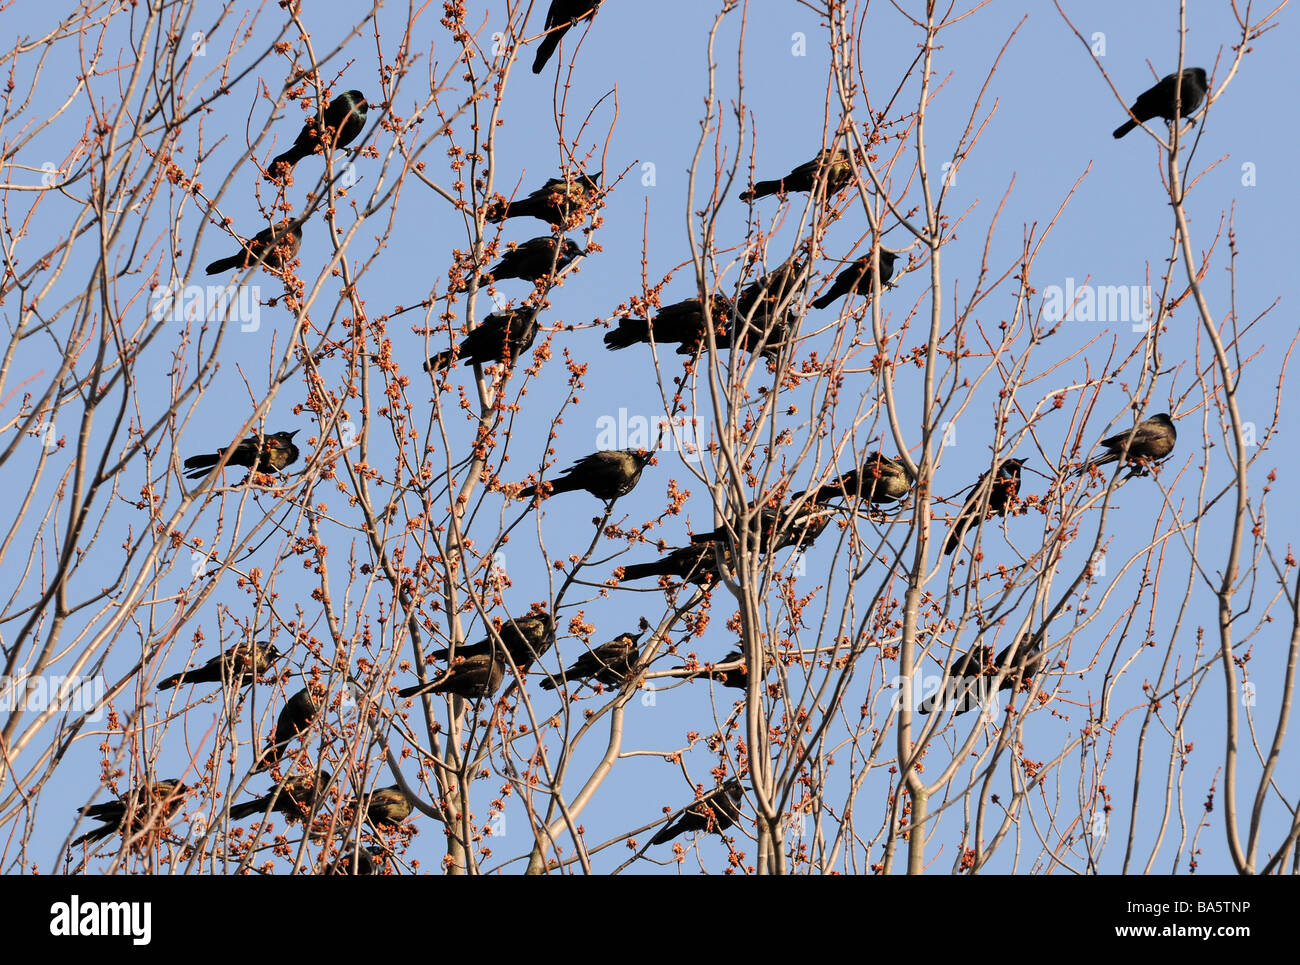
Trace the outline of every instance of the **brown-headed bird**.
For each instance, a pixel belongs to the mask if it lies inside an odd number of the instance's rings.
[[[1113,137],[1119,139],[1137,127],[1139,123],[1159,118],[1172,122],[1176,116],[1175,112],[1185,118],[1201,105],[1207,91],[1207,74],[1203,68],[1186,68],[1179,74],[1170,74],[1139,95],[1136,101],[1129,109],[1131,118],[1113,131]]]
[[[1152,463],[1165,458],[1174,448],[1177,436],[1175,427],[1168,413],[1160,413],[1145,420],[1131,429],[1102,440],[1101,445],[1109,452],[1086,462],[1075,472],[1076,476],[1088,473],[1091,469],[1112,463],[1124,458],[1126,462]]]
[[[259,231],[252,239],[240,240],[243,249],[232,256],[214,261],[206,267],[206,274],[210,275],[222,273],[231,269],[245,269],[255,265],[264,265],[267,269],[279,270],[297,255],[300,248],[302,236],[302,222],[298,220],[283,220],[276,225]]]
[[[278,762],[283,753],[294,739],[309,728],[319,713],[319,708],[307,688],[303,688],[286,702],[278,717],[274,734],[253,769],[254,773],[265,770]]]
[[[492,267],[487,275],[480,277],[478,284],[480,288],[491,283],[513,278],[535,283],[561,271],[586,252],[569,238],[560,243],[558,258],[556,253],[557,239],[551,236],[544,236],[529,240],[507,250],[498,264]]]
[[[93,829],[80,836],[71,843],[73,847],[86,842],[94,843],[122,830],[132,836],[161,818],[164,824],[180,806],[189,789],[179,781],[174,779],[155,782],[146,790],[143,786],[132,789],[125,799],[92,804],[78,809],[79,815],[103,822],[101,826]]]
[[[960,546],[971,526],[981,523],[985,517],[983,510],[986,503],[988,511],[999,516],[1005,516],[1007,509],[1019,492],[1021,468],[1026,460],[1020,459],[1007,459],[1000,462],[995,469],[981,474],[962,509],[944,545],[944,555],[950,555]]]
[[[659,345],[675,343],[680,345],[678,354],[693,354],[706,336],[704,306],[700,298],[693,298],[662,307],[657,315],[650,319],[635,317],[620,318],[618,328],[607,332],[602,341],[609,350],[618,350],[640,343],[650,344],[652,340]],[[710,299],[710,322],[723,332],[729,326],[733,311],[732,301],[724,295],[716,292]]]
[[[244,466],[257,473],[281,472],[299,458],[299,450],[292,440],[299,430],[291,432],[280,431],[264,437],[252,436],[228,448],[212,453],[189,457],[183,462],[186,479],[196,480],[204,477],[229,453],[228,466]]]
[[[375,789],[366,799],[366,815],[370,823],[378,827],[396,828],[412,814],[413,806],[398,783],[385,787]]]
[[[665,843],[680,835],[696,831],[721,831],[731,827],[740,819],[740,804],[743,798],[743,790],[738,780],[733,778],[702,797],[683,811],[679,819],[660,830],[651,840],[652,845]]]
[[[580,656],[572,665],[563,672],[561,681],[548,677],[541,682],[540,687],[544,690],[555,690],[563,681],[574,682],[590,678],[609,687],[619,687],[637,674],[639,667],[637,659],[639,652],[638,642],[643,633],[624,633],[617,638],[601,645]]]
[[[872,291],[872,257],[868,255],[853,262],[837,275],[829,290],[822,296],[811,302],[814,308],[823,309],[850,292],[859,293],[869,297]],[[880,284],[883,291],[893,274],[897,254],[881,248],[880,253]]]
[[[262,797],[229,807],[230,820],[235,821],[262,814],[270,810],[284,815],[289,822],[300,822],[309,813],[318,800],[323,800],[332,776],[328,771],[321,771],[318,781],[316,774],[302,774],[290,776],[281,785]]]
[[[575,172],[567,178],[549,179],[543,187],[516,201],[495,204],[486,212],[485,219],[488,223],[498,223],[510,217],[533,217],[559,227],[565,227],[570,220],[593,204],[600,189],[597,181],[582,172]]]
[[[821,486],[812,492],[811,499],[820,503],[837,496],[842,496],[851,499],[864,499],[873,504],[882,504],[896,502],[904,498],[912,489],[913,481],[902,462],[887,458],[880,451],[868,455],[858,468],[848,471],[836,480]]]
[[[513,366],[532,345],[539,330],[536,309],[521,308],[490,314],[476,327],[470,331],[459,347],[457,356],[464,365],[509,361]],[[433,372],[449,368],[454,364],[453,352],[447,350],[430,357],[424,366],[425,371]]]
[[[276,181],[286,173],[279,168],[282,163],[290,170],[301,160],[321,150],[323,145],[326,150],[344,147],[356,139],[364,127],[369,106],[365,97],[359,90],[349,90],[333,99],[325,109],[323,120],[325,131],[321,129],[319,115],[306,122],[291,147],[283,153],[272,159],[264,176],[267,181]]]
[[[760,181],[749,190],[739,195],[740,200],[748,202],[765,196],[795,192],[812,192],[821,179],[825,179],[827,196],[833,195],[848,185],[853,179],[853,172],[848,150],[827,148],[820,151],[814,159],[796,167],[782,179]]]
[[[546,18],[545,27],[548,32],[539,44],[532,68],[534,74],[541,73],[549,59],[570,27],[583,20],[594,17],[602,0],[552,0]]]
[[[997,690],[1019,690],[1030,685],[1041,668],[1044,655],[1042,649],[1044,633],[1041,629],[1023,646],[1024,636],[1020,637],[994,657],[992,647],[984,644],[976,645],[966,654],[956,660],[938,692],[925,698],[918,707],[918,713],[928,714],[937,709],[954,709],[957,716],[976,706],[984,706],[991,696],[992,681],[1001,673],[1005,674]]]
[[[542,493],[544,488],[552,495],[580,490],[586,491],[600,499],[610,501],[629,494],[637,484],[645,467],[654,456],[654,451],[625,449],[621,450],[602,450],[584,457],[565,470],[559,478],[524,488],[517,496],[521,499],[529,499]]]
[[[282,656],[270,643],[242,643],[210,659],[201,667],[176,673],[162,680],[157,686],[158,690],[172,689],[179,684],[220,683],[224,680],[243,686],[249,684],[269,670],[272,664]]]

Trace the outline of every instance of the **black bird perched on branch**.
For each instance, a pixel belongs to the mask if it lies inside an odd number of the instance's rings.
[[[1019,491],[1021,468],[1026,460],[1020,459],[1007,459],[999,462],[996,469],[984,472],[976,482],[944,545],[944,555],[950,555],[960,546],[971,526],[982,522],[985,516],[983,509],[986,500],[989,511],[999,516],[1005,516],[1008,507]]]
[[[821,486],[811,493],[812,500],[819,503],[837,496],[844,496],[850,499],[864,499],[874,504],[891,503],[902,499],[911,491],[913,480],[902,462],[887,458],[880,451],[868,455],[858,468],[850,470],[834,481]]]
[[[548,614],[540,613],[506,621],[499,632],[504,653],[492,635],[472,645],[462,645],[455,649],[456,662],[452,665],[450,678],[445,675],[436,680],[406,688],[397,694],[403,699],[431,692],[446,692],[468,697],[490,696],[499,687],[507,669],[507,656],[523,672],[555,643],[554,624]],[[436,660],[452,660],[451,648],[439,648],[429,655]]]
[[[325,110],[323,120],[326,131],[321,132],[319,115],[306,122],[289,150],[272,159],[265,175],[266,180],[275,181],[284,175],[278,170],[281,163],[292,169],[297,162],[313,154],[324,145],[326,150],[345,147],[361,133],[366,120],[368,105],[366,98],[359,90],[349,90],[332,100]]]
[[[638,642],[643,633],[630,634],[625,632],[617,638],[601,645],[580,656],[572,665],[563,672],[563,679],[572,682],[591,678],[609,687],[618,687],[636,674],[639,668],[637,660],[639,652]],[[561,682],[549,677],[540,683],[541,690],[556,690]]]
[[[191,684],[208,683],[219,683],[225,680],[241,686],[251,683],[269,670],[272,664],[282,656],[270,643],[241,643],[206,662],[202,667],[179,672],[164,679],[157,686],[158,690],[171,689],[183,682]]]
[[[297,255],[300,248],[302,236],[302,220],[282,220],[276,225],[261,230],[250,240],[241,240],[242,249],[237,254],[210,263],[206,268],[206,274],[210,275],[222,273],[231,269],[245,269],[251,266],[261,264],[270,269],[279,270]]]
[[[518,498],[527,499],[537,495],[546,487],[552,495],[584,489],[601,500],[610,501],[629,494],[637,484],[645,467],[654,456],[654,451],[625,449],[621,450],[602,450],[584,457],[565,470],[559,478],[527,487],[518,493]]]
[[[748,531],[758,534],[759,552],[764,554],[795,545],[810,546],[824,530],[834,513],[826,507],[810,501],[798,509],[790,508],[782,512],[766,506],[749,517]],[[739,522],[734,520],[730,527],[725,524],[710,532],[696,534],[691,537],[691,543],[702,543],[727,542],[731,532],[735,532],[737,541],[745,539]]]
[[[623,567],[622,582],[653,576],[674,576],[701,587],[720,579],[715,556],[715,545],[722,550],[724,563],[730,567],[731,554],[728,542],[724,541],[720,543],[693,543],[684,547],[671,549],[665,556],[658,560]]]
[[[387,861],[383,853],[364,847],[354,847],[340,854],[328,867],[325,873],[329,875],[376,875],[381,873]]]
[[[798,166],[782,179],[761,181],[757,183],[749,190],[739,195],[740,200],[748,202],[765,196],[793,192],[812,192],[822,178],[826,181],[826,196],[836,194],[853,180],[853,173],[848,150],[828,148],[821,150],[814,159]]]
[[[537,218],[555,226],[564,227],[570,219],[593,203],[599,190],[599,185],[596,180],[581,172],[574,172],[568,179],[556,178],[548,180],[544,186],[519,200],[493,205],[484,216],[487,223],[499,223],[507,218],[528,216]]]
[[[675,343],[680,345],[679,354],[693,354],[705,337],[705,319],[703,302],[698,298],[693,298],[662,307],[657,315],[649,320],[637,317],[620,318],[618,328],[605,333],[603,341],[609,350],[619,350],[638,343],[650,344],[651,340],[660,345]],[[733,309],[732,300],[716,292],[710,299],[711,321],[717,330],[726,331],[730,325]]]
[[[1044,634],[1042,628],[1023,646],[1023,635],[993,658],[992,646],[978,644],[962,657],[956,660],[938,692],[925,698],[918,707],[918,713],[928,714],[937,709],[953,708],[958,716],[975,706],[982,706],[989,701],[992,680],[1000,673],[1006,673],[997,690],[1019,690],[1024,685],[1029,685],[1041,668],[1043,659],[1042,645]]]
[[[532,345],[539,330],[536,309],[521,308],[487,315],[481,324],[471,330],[459,346],[458,355],[460,361],[466,365],[508,361],[513,365]],[[430,357],[424,366],[425,371],[437,371],[451,367],[454,363],[453,352],[447,350]]]
[[[366,807],[366,814],[370,823],[378,827],[396,828],[412,814],[413,806],[398,783],[390,786],[375,789],[367,798]]]
[[[793,259],[769,274],[760,278],[742,290],[737,298],[733,323],[715,338],[719,349],[738,346],[750,353],[761,348],[761,355],[770,360],[776,360],[795,327],[797,317],[791,307],[805,265]]]
[[[541,73],[549,59],[570,27],[582,20],[594,17],[602,0],[552,0],[546,17],[545,26],[548,32],[543,38],[538,48],[532,68],[534,74]]]
[[[327,771],[321,771],[318,781],[315,773],[294,775],[286,779],[280,788],[254,800],[231,806],[229,812],[231,820],[239,820],[265,813],[268,809],[283,814],[289,822],[297,822],[303,819],[330,784],[331,774]]]
[[[506,674],[506,665],[502,656],[494,653],[475,653],[462,657],[458,655],[471,648],[466,647],[459,650],[457,659],[446,672],[435,680],[403,689],[397,695],[403,699],[427,694],[454,694],[470,700],[491,697],[500,687]]]
[[[558,258],[556,252],[556,239],[551,236],[542,236],[525,242],[512,249],[507,250],[500,261],[488,273],[491,277],[479,277],[478,288],[513,277],[530,282],[537,282],[561,271],[586,252],[570,239],[566,239],[561,243]]]
[[[260,759],[253,768],[254,773],[265,770],[279,761],[281,755],[294,739],[309,728],[319,713],[319,708],[307,688],[303,688],[286,702],[278,717],[275,731]]]
[[[679,819],[660,830],[651,840],[652,845],[665,843],[682,834],[698,831],[722,831],[734,825],[740,819],[740,803],[743,798],[743,790],[738,780],[733,778],[702,797],[693,804],[686,808]]]
[[[1179,74],[1170,74],[1142,93],[1129,110],[1132,117],[1113,132],[1113,138],[1120,139],[1140,124],[1158,117],[1171,122],[1175,120],[1175,111],[1185,118],[1200,106],[1207,92],[1207,74],[1203,68],[1186,68]]]
[[[852,263],[838,274],[827,293],[812,302],[813,308],[824,309],[836,300],[851,292],[862,294],[869,297],[872,290],[872,258],[870,254]],[[896,253],[881,248],[880,253],[880,281],[882,292],[892,277],[896,258]]]
[[[258,473],[281,472],[299,458],[299,449],[292,441],[298,430],[291,432],[280,431],[264,437],[254,436],[245,439],[231,447],[212,453],[187,458],[184,463],[186,478],[193,480],[202,478],[230,452],[227,466],[245,466]]]
[[[180,806],[189,789],[179,781],[173,779],[156,782],[146,790],[143,786],[132,789],[124,800],[107,801],[78,808],[78,814],[103,822],[101,826],[92,829],[71,842],[73,847],[88,841],[94,843],[124,829],[129,836],[151,826],[145,822],[147,818],[169,819]]]
[[[747,688],[748,680],[748,664],[742,651],[733,650],[705,669],[686,675],[687,679],[708,678],[718,682],[724,687],[743,690]],[[763,665],[765,678],[771,667],[771,662],[764,653]]]
[[[1123,457],[1129,462],[1156,462],[1169,455],[1176,443],[1176,429],[1168,413],[1161,413],[1147,419],[1131,429],[1103,440],[1100,445],[1108,450],[1107,454],[1086,462],[1075,472],[1076,476],[1085,474],[1093,468],[1119,461]]]

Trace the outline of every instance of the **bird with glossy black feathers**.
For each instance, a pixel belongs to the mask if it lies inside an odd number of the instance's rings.
[[[382,853],[363,847],[354,847],[342,853],[328,865],[325,873],[329,875],[377,875],[382,873],[386,865],[386,856]]]
[[[851,263],[837,275],[829,290],[823,295],[812,302],[813,308],[824,309],[836,300],[852,292],[869,297],[873,289],[872,270],[872,258],[870,254]],[[880,252],[879,271],[881,289],[883,292],[893,273],[897,254],[882,248]]]
[[[489,314],[478,326],[471,330],[461,343],[456,356],[449,350],[431,356],[424,365],[425,371],[432,372],[451,368],[456,358],[465,365],[508,361],[513,366],[532,345],[540,328],[535,309],[522,308]]]
[[[523,673],[553,645],[555,637],[554,625],[548,613],[537,613],[505,621],[498,632],[501,644],[492,635],[472,645],[462,645],[454,649],[442,648],[435,650],[429,655],[432,659],[444,661],[455,659],[451,667],[451,675],[401,690],[397,696],[407,698],[431,692],[448,692],[470,697],[489,696],[499,687],[510,661]]]
[[[511,217],[533,217],[562,228],[568,227],[568,223],[593,204],[600,189],[596,180],[582,172],[575,172],[567,178],[550,178],[543,187],[518,200],[493,204],[486,213],[485,220],[489,223],[498,223]]]
[[[202,667],[176,673],[162,680],[157,686],[158,690],[172,689],[181,682],[190,684],[231,682],[239,686],[249,684],[269,670],[274,662],[282,656],[270,643],[242,643],[208,660]]]
[[[357,138],[364,127],[368,109],[367,99],[359,90],[349,90],[333,99],[326,108],[323,116],[324,132],[321,128],[319,115],[304,124],[293,145],[285,152],[272,159],[265,174],[266,181],[275,181],[281,178],[301,160],[317,152],[323,146],[327,150],[345,147]],[[287,165],[287,169],[281,169],[282,164]]]
[[[782,179],[760,181],[749,190],[739,195],[740,200],[748,202],[765,196],[795,192],[812,192],[821,180],[825,180],[827,197],[837,193],[853,180],[853,172],[849,152],[843,149],[828,149],[821,150],[814,159],[796,167]]]
[[[243,249],[232,256],[214,261],[206,267],[206,274],[210,275],[222,273],[231,269],[243,270],[255,265],[260,265],[272,270],[280,270],[298,254],[302,237],[302,222],[298,220],[283,220],[274,226],[263,229],[252,238],[247,240],[239,239]]]
[[[231,821],[236,821],[271,811],[282,813],[290,823],[302,821],[311,811],[319,799],[323,801],[332,776],[328,771],[321,771],[318,778],[316,774],[302,774],[290,776],[279,786],[267,794],[254,800],[231,806],[229,812]]]
[[[1021,468],[1026,460],[1020,459],[1007,459],[999,462],[995,470],[986,471],[979,477],[953,526],[944,546],[944,555],[950,555],[960,546],[971,526],[981,523],[985,517],[984,506],[991,513],[1003,517],[1019,491]]]
[[[1136,101],[1129,109],[1130,119],[1113,131],[1113,137],[1119,139],[1137,127],[1139,123],[1158,118],[1171,122],[1178,116],[1186,117],[1200,106],[1206,94],[1208,83],[1206,71],[1201,68],[1186,68],[1179,74],[1171,74],[1164,77],[1156,84],[1139,95]]]
[[[657,315],[650,319],[635,317],[620,318],[618,328],[607,332],[602,340],[609,350],[618,350],[640,343],[650,344],[652,340],[659,345],[675,343],[680,345],[678,354],[693,354],[706,337],[705,330],[706,321],[703,302],[698,298],[693,298],[662,307]],[[710,299],[710,321],[718,331],[724,331],[730,326],[733,310],[732,300],[716,292]]]
[[[1165,458],[1172,452],[1176,442],[1176,429],[1168,413],[1160,413],[1143,421],[1131,429],[1103,440],[1100,445],[1109,452],[1086,462],[1075,472],[1076,476],[1088,473],[1091,469],[1116,462],[1123,458],[1128,463],[1149,464]]]
[[[279,714],[274,734],[269,740],[268,745],[253,768],[254,773],[265,770],[278,762],[290,743],[301,734],[309,729],[319,713],[319,707],[307,688],[303,688],[289,699]]]
[[[824,530],[834,514],[833,510],[810,500],[797,508],[791,507],[782,511],[767,506],[750,515],[747,527],[749,533],[757,534],[759,552],[765,554],[796,545],[806,548],[812,545]],[[730,525],[724,524],[709,532],[692,535],[690,542],[710,544],[716,542],[726,543],[734,532],[738,542],[744,539],[739,521],[733,521]]]
[[[911,491],[914,481],[902,462],[887,458],[880,451],[868,455],[859,467],[846,472],[836,480],[821,486],[811,492],[811,500],[820,503],[837,496],[849,499],[863,499],[873,504],[884,504],[896,502],[902,499]]]
[[[763,357],[775,361],[788,342],[796,326],[797,317],[791,307],[803,278],[804,264],[793,259],[742,289],[735,303],[734,319],[715,339],[718,349],[728,349],[738,346],[748,352],[760,351]]]
[[[599,646],[582,655],[563,672],[561,681],[548,677],[540,683],[541,689],[550,691],[558,688],[564,681],[573,682],[590,679],[610,687],[620,687],[638,673],[639,638],[644,634],[624,633],[615,639]]]
[[[545,23],[546,34],[539,45],[532,68],[534,74],[541,73],[549,59],[568,30],[577,23],[594,17],[602,0],[552,0],[547,15]]]
[[[366,816],[371,824],[380,828],[397,828],[412,814],[413,806],[410,800],[402,790],[399,784],[375,789],[366,798]]]
[[[280,431],[264,437],[252,436],[230,447],[213,453],[189,457],[183,463],[186,479],[196,480],[204,477],[229,453],[226,465],[247,467],[257,473],[282,472],[299,458],[299,449],[292,441],[298,430],[291,432]]]
[[[708,678],[728,688],[744,690],[748,687],[748,664],[741,650],[733,650],[715,662],[709,664],[703,669],[684,675],[686,679]],[[765,678],[771,667],[771,660],[764,654],[763,665]],[[687,670],[684,665],[680,670]]]
[[[506,673],[506,663],[502,655],[495,653],[472,653],[462,657],[463,651],[471,648],[463,648],[445,674],[439,675],[437,679],[400,690],[398,696],[405,699],[428,694],[453,694],[469,700],[481,699],[492,696],[500,688]]]
[[[532,239],[506,251],[501,260],[479,279],[478,287],[513,278],[535,283],[559,273],[577,258],[587,253],[569,238],[559,243],[559,252],[557,256],[557,239],[549,235]]]
[[[652,845],[665,843],[680,835],[696,831],[721,831],[731,827],[740,820],[740,804],[743,799],[743,790],[739,780],[733,778],[702,797],[683,811],[679,819],[660,830],[651,840]]]
[[[653,576],[672,576],[699,586],[705,586],[720,579],[714,547],[721,549],[725,565],[730,566],[732,557],[729,543],[725,541],[718,543],[693,543],[684,547],[672,549],[659,560],[622,567],[621,583]]]
[[[602,450],[583,457],[563,472],[559,478],[527,487],[519,492],[518,499],[528,499],[540,495],[552,495],[581,490],[588,492],[600,499],[607,501],[615,500],[630,493],[638,483],[644,468],[654,456],[653,451],[625,449],[621,450]]]
[[[1005,675],[996,690],[1019,690],[1031,684],[1042,665],[1044,655],[1042,649],[1044,634],[1041,630],[1030,637],[1026,646],[1024,635],[993,657],[992,647],[984,644],[977,645],[955,661],[937,693],[927,696],[919,705],[917,712],[928,715],[936,709],[953,709],[957,717],[974,707],[987,705],[992,695],[992,682],[1000,673]]]
[[[108,837],[119,831],[132,835],[144,829],[160,818],[165,823],[178,809],[189,789],[179,781],[173,779],[156,782],[146,790],[143,786],[132,789],[124,799],[88,805],[76,810],[80,815],[102,822],[102,826],[92,829],[71,842],[73,847],[86,842],[93,843]]]

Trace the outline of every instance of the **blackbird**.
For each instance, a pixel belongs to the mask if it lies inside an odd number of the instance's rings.
[[[108,837],[122,829],[130,836],[149,826],[145,818],[154,817],[170,818],[180,806],[189,789],[179,781],[174,779],[157,782],[149,786],[147,794],[143,786],[132,789],[124,800],[109,801],[85,806],[77,810],[80,815],[103,822],[101,826],[93,829],[80,836],[71,843],[73,847],[86,842],[93,843]]]
[[[849,154],[845,149],[828,149],[821,150],[814,159],[798,166],[782,179],[761,181],[757,183],[749,190],[739,195],[740,200],[748,202],[765,196],[793,192],[812,192],[821,178],[825,179],[827,197],[836,193],[853,181],[853,173]]]
[[[638,343],[650,344],[651,340],[658,344],[680,343],[679,354],[694,353],[705,338],[705,321],[703,303],[697,297],[661,307],[658,315],[651,319],[635,317],[620,318],[618,328],[605,333],[603,340],[609,350],[619,350]],[[710,309],[712,323],[722,331],[726,331],[733,313],[733,305],[729,298],[719,293],[712,295]]]
[[[1005,516],[1008,507],[1019,491],[1021,468],[1026,460],[1018,459],[1007,459],[1000,462],[995,469],[981,474],[956,521],[944,545],[944,555],[950,555],[960,546],[971,526],[981,522],[985,517],[983,510],[986,499],[988,511],[1000,516]]]
[[[674,576],[700,586],[715,582],[719,577],[715,555],[715,547],[721,548],[725,562],[730,565],[731,555],[729,545],[726,541],[719,543],[693,543],[684,547],[671,549],[665,556],[658,560],[623,567],[622,582],[653,576]]]
[[[492,636],[471,645],[461,645],[454,650],[456,661],[451,668],[451,675],[401,690],[397,696],[407,698],[430,692],[456,693],[470,698],[488,696],[496,691],[504,677],[507,666],[507,654],[522,673],[537,659],[549,650],[555,639],[553,622],[547,613],[539,613],[505,621],[499,632],[504,651]],[[429,655],[436,660],[451,660],[453,655],[450,648],[439,648]]]
[[[832,511],[814,502],[807,502],[798,509],[791,508],[782,512],[767,506],[749,516],[748,531],[757,533],[759,542],[759,552],[765,554],[795,545],[810,546],[824,530],[833,515]],[[736,520],[729,526],[725,524],[712,531],[693,535],[691,543],[726,543],[734,531],[738,541],[743,539],[740,522]]]
[[[487,223],[498,223],[509,217],[533,217],[563,228],[569,220],[595,201],[600,186],[596,180],[581,172],[575,172],[567,178],[549,179],[544,186],[519,200],[493,205],[484,216]]]
[[[1023,635],[994,658],[992,647],[982,644],[975,646],[966,654],[956,660],[939,691],[925,698],[918,707],[918,713],[929,714],[937,707],[941,709],[953,708],[958,716],[975,706],[984,706],[991,696],[990,689],[992,680],[1001,672],[1006,674],[997,691],[1019,689],[1022,684],[1028,685],[1041,668],[1044,655],[1042,651],[1043,634],[1041,630],[1030,638],[1028,645],[1022,647]]]
[[[459,656],[446,673],[435,680],[403,689],[397,694],[402,698],[409,698],[428,693],[445,693],[454,694],[470,700],[491,697],[500,687],[506,674],[506,663],[500,656],[490,653],[474,653],[463,657]]]
[[[1131,462],[1155,462],[1168,456],[1174,447],[1176,440],[1176,429],[1168,413],[1161,413],[1147,419],[1131,429],[1103,440],[1101,446],[1108,450],[1107,454],[1086,462],[1075,472],[1075,476],[1087,473],[1093,468],[1119,461],[1122,457]]]
[[[869,297],[872,290],[871,256],[868,255],[853,262],[838,274],[830,289],[822,296],[811,303],[816,309],[824,309],[836,300],[851,292],[862,294]],[[892,276],[897,255],[882,248],[880,252],[880,281],[882,292]]]
[[[313,699],[308,689],[304,688],[288,700],[278,717],[274,735],[270,740],[266,749],[253,769],[254,773],[265,770],[279,761],[281,755],[290,743],[300,734],[309,729],[319,712],[319,707]]]
[[[267,181],[276,181],[286,173],[278,169],[283,162],[290,170],[301,160],[315,153],[323,143],[326,149],[341,148],[351,143],[361,132],[365,124],[368,106],[365,96],[358,90],[349,90],[332,100],[325,110],[324,117],[325,135],[322,139],[318,115],[305,123],[291,148],[271,160],[265,175]]]
[[[728,688],[746,690],[748,683],[748,665],[741,650],[733,650],[705,669],[688,675],[688,679],[695,679],[705,677],[713,680]],[[771,661],[764,654],[764,678],[771,667]]]
[[[902,499],[911,491],[913,480],[902,462],[887,458],[880,451],[867,455],[860,467],[849,471],[834,481],[821,486],[812,492],[811,498],[819,503],[836,496],[844,496],[850,499],[864,499],[874,504],[895,502]]]
[[[617,638],[601,645],[580,656],[562,675],[563,680],[572,681],[592,679],[611,687],[618,687],[636,674],[639,669],[637,659],[639,653],[638,641],[642,633],[624,633]],[[563,682],[547,676],[540,684],[542,690],[554,690]]]
[[[413,805],[402,790],[399,783],[385,787],[376,789],[367,797],[366,814],[370,823],[378,827],[396,828],[409,817],[413,809]]]
[[[183,682],[191,684],[208,683],[219,683],[225,680],[241,686],[251,683],[269,670],[272,664],[282,656],[270,643],[242,643],[210,659],[202,667],[179,672],[164,679],[156,686],[158,690],[171,689]]]
[[[478,284],[480,288],[491,283],[513,278],[531,282],[537,282],[561,271],[578,257],[587,253],[569,238],[561,243],[558,259],[556,255],[556,239],[550,235],[529,240],[506,252],[498,264],[491,268],[488,276],[480,277]]]
[[[318,777],[314,774],[293,775],[285,780],[282,786],[259,798],[229,807],[230,820],[236,821],[267,812],[268,808],[272,811],[284,814],[288,822],[302,821],[319,799],[323,800],[325,790],[330,785],[331,775],[328,771],[322,771]]]
[[[212,453],[187,458],[184,463],[186,478],[193,480],[202,478],[230,452],[227,466],[245,466],[258,473],[281,472],[299,458],[299,448],[291,441],[300,429],[289,432],[280,431],[264,437],[252,436],[231,447]]]
[[[282,220],[277,225],[261,230],[251,240],[241,240],[242,250],[231,256],[214,261],[206,267],[206,274],[210,275],[222,273],[231,269],[244,269],[260,264],[270,269],[279,270],[298,254],[302,237],[302,222],[298,220]]]
[[[679,819],[660,830],[651,840],[652,845],[665,843],[680,835],[694,831],[724,830],[734,825],[740,819],[740,803],[743,798],[743,791],[739,781],[733,778],[702,797],[683,811]]]
[[[328,867],[326,874],[333,875],[376,875],[381,873],[387,861],[383,854],[364,847],[355,847],[339,855]]]
[[[459,347],[458,354],[459,360],[466,365],[509,361],[512,365],[532,346],[539,329],[536,309],[521,308],[488,315],[480,325],[470,331]],[[430,357],[424,366],[425,371],[432,372],[450,368],[456,360],[451,351],[447,350]]]
[[[792,260],[742,289],[736,301],[734,322],[715,338],[719,349],[738,346],[750,353],[758,349],[766,359],[776,360],[795,328],[797,317],[791,307],[804,270],[804,264]]]
[[[654,455],[653,451],[625,449],[621,450],[602,450],[584,457],[565,470],[559,478],[527,487],[520,491],[518,498],[527,499],[540,494],[545,486],[551,496],[583,489],[600,499],[610,501],[628,494],[638,483],[643,470]]]
[[[532,68],[534,74],[541,73],[563,36],[575,23],[594,16],[602,0],[552,0],[546,18],[545,27],[548,32],[543,38],[538,48]]]
[[[1169,121],[1175,120],[1175,111],[1185,118],[1201,105],[1207,91],[1207,74],[1203,68],[1186,68],[1179,74],[1170,74],[1142,93],[1129,110],[1132,117],[1113,131],[1113,137],[1119,139],[1137,127],[1139,123],[1159,118]]]

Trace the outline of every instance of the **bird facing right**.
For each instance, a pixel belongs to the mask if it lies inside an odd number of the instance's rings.
[[[1139,95],[1136,101],[1129,109],[1132,117],[1113,131],[1113,138],[1120,139],[1137,127],[1139,123],[1158,118],[1171,122],[1175,120],[1177,110],[1179,116],[1186,117],[1198,108],[1206,95],[1208,84],[1206,71],[1202,68],[1186,68],[1180,75],[1174,74],[1167,75],[1156,84]]]

